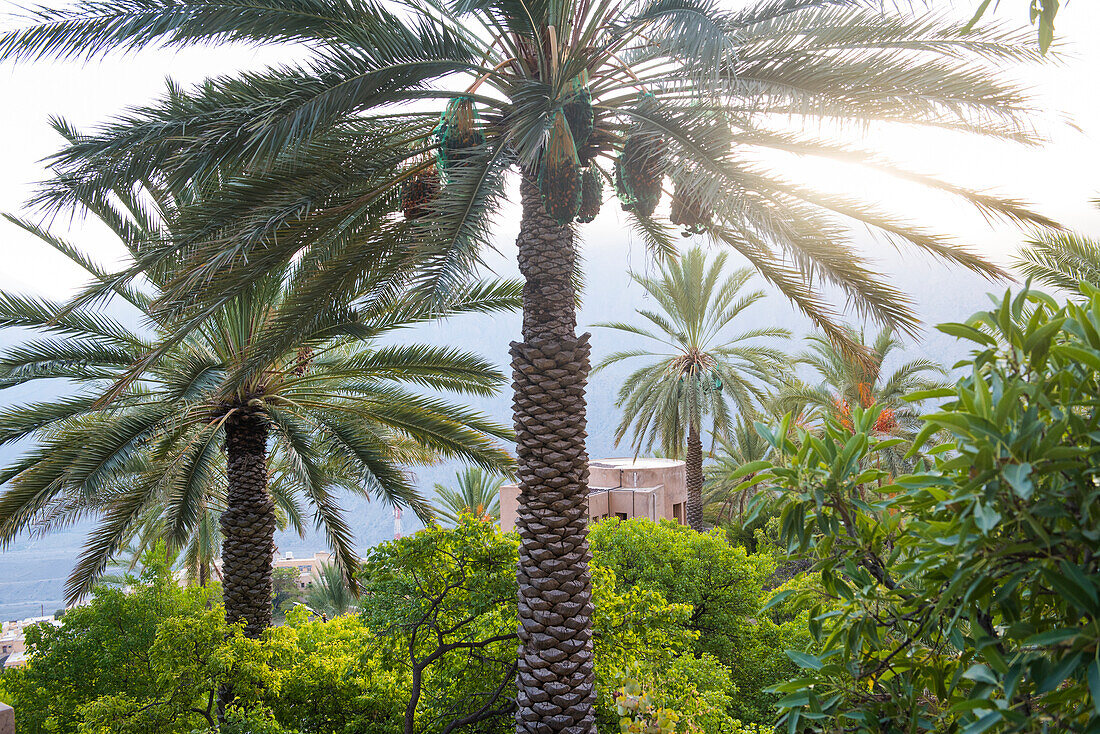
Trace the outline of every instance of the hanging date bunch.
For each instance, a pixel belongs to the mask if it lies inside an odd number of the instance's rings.
[[[563,111],[559,109],[554,114],[549,137],[543,154],[539,175],[539,184],[544,207],[549,215],[562,224],[570,223],[577,215],[581,205],[582,191],[582,178],[580,165],[572,134]]]
[[[625,210],[632,210],[643,216],[652,216],[660,199],[662,182],[666,171],[667,142],[656,130],[635,125],[624,141],[620,154],[615,163],[614,179],[617,193]],[[657,114],[657,100],[651,93],[642,93],[637,108],[640,113]]]
[[[310,346],[302,346],[297,350],[295,366],[293,369],[293,373],[298,376],[303,376],[312,364],[314,357],[314,352]]]
[[[571,81],[571,89],[562,106],[576,148],[579,152],[586,144],[594,129],[594,114],[591,94],[588,88],[588,80],[587,71],[582,73]]]
[[[684,183],[677,183],[672,197],[670,213],[670,219],[673,224],[683,228],[682,235],[686,237],[705,233],[711,222],[711,215],[704,205],[703,200],[696,189]]]
[[[603,195],[603,186],[600,173],[594,164],[583,170],[581,182],[581,198],[580,207],[577,214],[577,223],[588,223],[593,221],[599,213],[602,205]]]
[[[428,206],[439,194],[441,186],[439,177],[435,164],[414,172],[404,183],[402,190],[402,209],[406,220],[415,220],[423,217],[428,214]]]
[[[635,131],[628,136],[623,146],[622,152],[616,163],[616,187],[625,211],[632,209],[642,216],[652,216],[660,199],[662,182],[665,171],[666,143],[661,135],[648,131]]]
[[[461,160],[465,152],[484,144],[484,136],[480,129],[473,100],[469,97],[458,97],[451,100],[444,111],[435,132],[438,149],[439,168],[446,174],[456,162]]]

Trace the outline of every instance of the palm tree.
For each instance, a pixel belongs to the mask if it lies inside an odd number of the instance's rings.
[[[70,602],[83,595],[123,543],[140,529],[154,532],[173,549],[193,546],[194,564],[209,565],[214,521],[220,528],[226,615],[231,624],[241,620],[252,637],[270,625],[273,539],[277,516],[271,489],[299,525],[302,501],[312,506],[317,525],[324,530],[349,585],[358,562],[337,493],[343,491],[410,507],[426,520],[431,510],[401,467],[442,456],[466,459],[489,468],[508,466],[511,460],[493,438],[509,438],[509,432],[470,410],[405,389],[402,383],[470,394],[491,394],[503,377],[473,353],[419,345],[377,346],[378,337],[440,315],[422,300],[363,285],[365,295],[346,308],[315,303],[314,321],[290,334],[282,330],[283,309],[301,297],[296,267],[288,266],[267,276],[190,332],[119,392],[118,381],[171,331],[150,306],[171,271],[150,271],[147,288],[119,288],[105,310],[75,307],[11,293],[0,293],[0,325],[27,331],[30,335],[0,354],[0,390],[63,377],[67,382],[60,396],[0,410],[0,444],[29,438],[36,446],[0,475],[0,543],[7,544],[20,532],[41,523],[58,523],[93,512],[100,518],[65,588]],[[143,245],[163,235],[163,207],[140,205],[133,192],[115,190],[116,204],[106,196],[86,200],[86,208],[114,229],[132,257],[140,257]],[[491,311],[516,305],[518,285],[506,283],[468,285],[445,310],[454,313]],[[27,222],[12,219],[101,280],[106,273],[76,247]],[[254,352],[274,343],[282,343],[281,355],[257,370],[247,369]],[[162,191],[147,190],[150,200],[167,202]]]
[[[113,49],[212,43],[286,44],[305,61],[253,74],[211,80],[189,94],[173,87],[162,102],[132,112],[58,155],[54,164],[65,185],[38,198],[45,206],[63,206],[78,187],[151,180],[163,170],[172,182],[219,180],[222,196],[191,218],[187,237],[152,246],[133,267],[109,281],[116,288],[184,250],[188,267],[163,293],[157,308],[180,317],[180,334],[241,294],[268,270],[302,258],[312,270],[310,290],[323,303],[339,303],[379,251],[418,258],[423,288],[436,297],[447,292],[490,242],[490,224],[508,196],[509,171],[518,171],[521,210],[518,260],[525,282],[522,339],[512,348],[520,503],[518,727],[525,731],[590,731],[594,725],[586,504],[585,401],[589,338],[575,335],[575,219],[593,218],[608,180],[651,249],[665,257],[675,252],[674,230],[653,217],[667,179],[672,182],[672,224],[705,234],[738,252],[829,335],[855,350],[814,284],[833,284],[867,316],[909,330],[917,320],[902,295],[862,264],[848,232],[852,221],[989,276],[1002,272],[973,254],[877,208],[804,186],[758,164],[761,151],[844,159],[960,196],[987,213],[1049,225],[1020,205],[903,169],[874,152],[845,142],[846,133],[865,124],[908,124],[1029,141],[1028,96],[1003,72],[1007,64],[1041,58],[1024,33],[979,25],[966,34],[940,15],[903,16],[843,0],[762,0],[732,12],[704,0],[630,0],[614,3],[579,0],[425,0],[391,9],[375,2],[264,0],[82,0],[62,7],[35,9],[28,26],[0,36],[0,58],[88,57]],[[402,185],[405,220],[384,218]],[[308,320],[311,304],[304,302],[286,318]]]
[[[665,456],[686,458],[687,520],[694,529],[702,530],[703,443],[704,421],[709,418],[712,442],[729,439],[736,415],[754,415],[756,405],[764,399],[764,386],[784,370],[784,356],[775,349],[756,343],[763,338],[788,338],[788,330],[759,328],[731,335],[726,330],[765,295],[762,291],[742,292],[754,272],[746,267],[723,278],[727,255],[721,252],[709,264],[704,250],[695,246],[678,260],[662,265],[658,278],[631,274],[632,280],[643,288],[660,310],[637,310],[649,324],[644,327],[619,322],[596,325],[645,338],[661,345],[612,353],[596,366],[597,371],[626,360],[658,358],[627,377],[618,394],[617,403],[624,411],[615,436],[617,442],[633,429],[634,452],[650,451],[658,440]]]
[[[457,525],[462,514],[470,514],[489,522],[499,522],[500,516],[499,491],[505,480],[503,475],[486,471],[479,467],[468,467],[455,475],[455,484],[453,488],[437,483],[435,485],[436,501],[433,507],[436,518],[451,526]]]
[[[348,583],[344,573],[336,564],[321,564],[317,584],[306,594],[305,603],[310,610],[319,615],[324,615],[329,619],[355,611],[358,596]]]
[[[780,406],[797,405],[814,407],[820,416],[829,415],[850,427],[852,423],[852,406],[880,411],[872,429],[882,435],[913,439],[920,428],[919,403],[905,400],[915,392],[945,387],[947,382],[928,375],[944,376],[946,372],[942,366],[928,359],[920,358],[903,363],[891,372],[886,371],[885,364],[892,354],[904,345],[889,329],[882,329],[871,344],[866,344],[864,333],[851,330],[852,338],[867,346],[862,357],[847,354],[821,334],[807,337],[809,349],[798,357],[798,362],[810,366],[822,379],[816,387],[796,382],[784,389],[777,400]],[[900,447],[882,452],[887,459],[889,471],[896,475],[908,471],[912,464],[904,458],[905,449]]]

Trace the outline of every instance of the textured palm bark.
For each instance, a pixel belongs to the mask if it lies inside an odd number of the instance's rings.
[[[576,256],[572,230],[555,222],[543,209],[538,188],[527,175],[521,183],[522,217],[518,242],[520,271],[524,277],[523,342],[512,343],[514,406],[520,492],[516,526],[521,538],[518,573],[520,650],[517,671],[517,731],[521,734],[595,734],[591,583],[587,537],[588,505],[585,398],[590,349],[587,334],[577,337],[572,274]]]
[[[689,428],[685,461],[686,481],[686,514],[688,523],[695,531],[703,531],[702,498],[703,475],[702,460],[702,444],[699,432],[695,425],[691,424]]]
[[[221,517],[223,572],[223,591],[227,623],[231,624],[244,620],[246,636],[257,637],[272,624],[272,569],[276,520],[274,504],[268,491],[266,459],[268,427],[265,417],[255,413],[238,410],[228,417],[225,424],[227,459],[227,506]]]

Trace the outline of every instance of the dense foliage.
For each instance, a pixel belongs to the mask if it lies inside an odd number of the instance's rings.
[[[744,548],[729,544],[718,530],[703,534],[673,523],[622,522],[614,519],[595,525],[590,532],[595,565],[614,571],[620,589],[640,588],[654,591],[670,602],[687,606],[691,611],[684,626],[693,633],[692,652],[701,660],[712,658],[728,668],[737,688],[729,709],[741,720],[764,723],[773,719],[775,698],[763,691],[773,681],[785,679],[795,670],[782,650],[807,643],[806,627],[797,620],[781,624],[760,611],[764,586],[774,570],[774,562],[769,554],[749,555]]]
[[[927,417],[914,446],[938,431],[948,436],[930,470],[890,480],[875,458],[892,444],[872,432],[877,412],[853,410],[853,427],[829,420],[822,434],[769,435],[778,455],[772,474],[785,499],[780,532],[791,550],[811,555],[827,600],[811,612],[816,654],[791,651],[803,674],[780,687],[789,731],[947,732],[1024,731],[1100,731],[1100,498],[1098,450],[1100,438],[1100,291],[1083,286],[1087,302],[1060,306],[1045,295],[1027,290],[960,324],[944,324],[939,328],[976,346],[956,387],[934,393],[947,401]]]
[[[374,549],[358,574],[363,588],[358,615],[345,614],[325,623],[302,605],[287,610],[285,622],[252,641],[225,624],[216,589],[179,588],[163,566],[151,565],[125,589],[98,587],[89,605],[70,610],[62,627],[33,629],[28,636],[33,652],[29,665],[0,676],[0,696],[19,710],[20,734],[127,734],[151,731],[184,734],[220,727],[222,734],[384,734],[463,731],[506,732],[514,728],[517,538],[466,514],[453,530],[436,526]],[[773,562],[726,544],[719,534],[701,535],[674,524],[613,520],[593,527],[597,709],[600,732],[618,732],[621,718],[615,692],[645,686],[646,702],[675,717],[677,731],[735,732],[772,719],[771,697],[762,690],[785,679],[792,666],[781,650],[806,644],[805,617],[755,619],[768,595],[761,589]],[[224,685],[233,685],[237,704],[220,723],[216,691]]]

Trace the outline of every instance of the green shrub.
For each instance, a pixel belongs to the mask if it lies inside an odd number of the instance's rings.
[[[892,446],[872,432],[876,413],[853,410],[851,425],[826,424],[824,435],[787,437],[786,426],[768,437],[778,451],[771,477],[785,498],[781,527],[784,541],[813,559],[823,589],[836,601],[811,611],[810,627],[820,647],[817,654],[799,648],[791,652],[803,673],[780,687],[789,731],[936,732],[1100,732],[1100,341],[1100,293],[1087,288],[1089,303],[1060,306],[1046,295],[1025,291],[960,324],[946,324],[940,330],[970,341],[976,349],[956,387],[933,394],[947,402],[927,417],[914,447],[935,435],[945,436],[930,470],[892,480],[880,469],[879,454]]]
[[[776,640],[800,640],[796,622],[788,629],[777,626],[760,611],[767,596],[764,585],[775,569],[774,561],[770,554],[749,555],[743,547],[731,545],[718,529],[702,534],[676,523],[610,519],[592,526],[589,537],[596,565],[613,569],[619,592],[635,587],[658,593],[670,603],[688,605],[692,608],[683,626],[696,634],[691,651],[696,655],[710,655],[729,669],[735,689],[729,708],[730,714],[747,722],[768,723],[775,717],[774,703],[779,697],[764,690],[788,678],[796,670]]]
[[[33,654],[27,666],[2,676],[3,695],[20,711],[20,734],[201,734],[218,730],[217,693],[230,685],[235,696],[219,734],[399,734],[409,709],[416,734],[440,733],[448,723],[485,708],[485,715],[464,730],[486,734],[513,731],[517,538],[470,517],[452,529],[435,528],[374,548],[360,573],[364,588],[360,613],[319,622],[301,605],[288,609],[284,625],[267,630],[260,639],[246,639],[237,627],[227,628],[217,589],[179,588],[165,568],[154,568],[142,579],[132,579],[127,590],[97,588],[89,606],[71,610],[61,627],[44,627],[27,633]],[[761,581],[771,569],[767,557],[751,557],[715,535],[699,535],[687,529],[635,521],[598,526],[592,531],[600,549],[592,566],[598,726],[605,734],[618,731],[619,718],[610,692],[628,674],[645,686],[658,706],[679,712],[676,731],[737,732],[737,720],[767,722],[773,711],[748,671],[733,671],[722,655],[753,668],[752,675],[773,681],[775,651],[790,643],[806,615],[776,621],[761,612]],[[662,572],[661,564],[673,564],[679,575]]]
[[[330,734],[395,734],[402,731],[401,724],[408,695],[409,677],[405,669],[386,666],[375,648],[376,638],[357,615],[344,615],[326,622],[311,620],[305,607],[300,605],[287,612],[286,625],[269,633],[287,639],[285,658],[276,661],[282,672],[277,694],[264,699],[278,721],[307,733]]]
[[[136,580],[129,592],[103,587],[96,589],[89,605],[73,608],[65,616],[63,626],[39,625],[27,629],[24,636],[31,659],[23,668],[5,671],[2,682],[9,702],[19,713],[19,734],[63,734],[77,731],[85,716],[119,716],[145,703],[162,698],[163,663],[152,653],[160,624],[174,617],[201,618],[206,606],[216,592],[196,588],[180,589],[165,568],[151,570],[143,581]],[[152,708],[145,720],[155,722],[162,732],[187,732],[206,723],[202,716],[181,711],[177,701]],[[124,731],[125,722],[119,722],[117,731]]]

